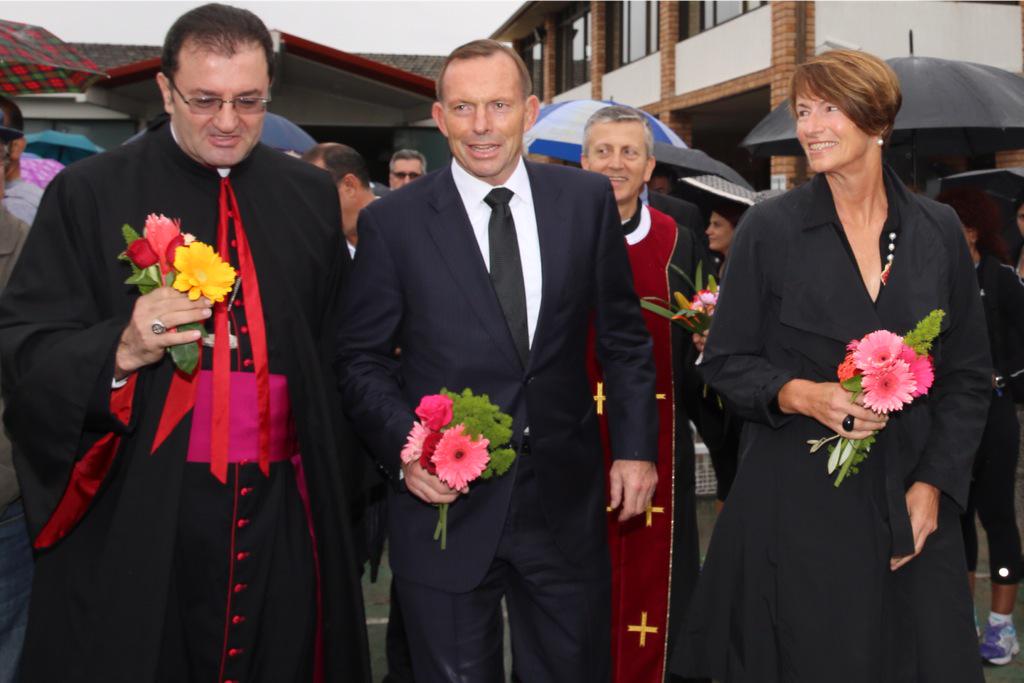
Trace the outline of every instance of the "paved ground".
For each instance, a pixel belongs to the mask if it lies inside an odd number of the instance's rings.
[[[372,661],[375,681],[381,681],[386,670],[384,655],[384,639],[387,619],[390,578],[390,572],[385,565],[376,584],[370,584],[368,580],[364,580],[364,590]],[[1001,667],[986,667],[985,674],[987,683],[1013,681],[1019,683],[1024,683],[1024,656],[1019,656],[1011,664]],[[710,499],[702,498],[698,504],[698,519],[703,549],[714,525],[714,510]],[[975,599],[978,618],[983,620],[987,617],[990,592],[990,583],[987,577],[979,577]],[[978,568],[987,568],[987,548],[984,533],[979,530],[980,554]],[[1019,630],[1024,631],[1024,599],[1018,598],[1015,621]]]

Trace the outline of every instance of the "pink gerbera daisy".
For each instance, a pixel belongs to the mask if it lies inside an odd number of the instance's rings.
[[[420,458],[425,439],[432,432],[420,422],[416,420],[407,438],[407,442],[401,451],[400,455],[402,463],[407,463],[414,462]]]
[[[862,381],[864,405],[875,412],[883,414],[898,410],[912,401],[916,385],[913,374],[908,363],[898,358],[887,366],[875,368],[863,375]]]
[[[858,369],[867,372],[872,369],[885,367],[900,358],[903,346],[902,337],[886,330],[878,330],[867,335],[861,339],[853,353],[854,362]]]
[[[452,488],[458,490],[465,488],[467,484],[476,479],[486,468],[490,458],[487,448],[490,442],[486,439],[474,440],[466,434],[464,425],[460,424],[445,431],[431,459],[436,467],[436,473],[439,479]]]
[[[914,376],[916,388],[912,393],[913,398],[926,394],[934,382],[934,372],[933,363],[931,357],[927,355],[919,356],[909,347],[904,344],[901,359],[908,364],[911,374]]]

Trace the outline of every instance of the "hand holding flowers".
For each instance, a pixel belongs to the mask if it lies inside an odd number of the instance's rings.
[[[222,302],[235,283],[237,273],[212,248],[180,230],[180,220],[172,220],[163,215],[149,214],[141,236],[128,224],[121,228],[127,247],[117,258],[130,264],[131,274],[124,284],[136,285],[143,296],[136,301],[131,322],[122,335],[117,355],[115,374],[123,376],[143,366],[156,362],[168,351],[179,369],[190,374],[196,369],[199,357],[198,341],[201,337],[201,321],[209,317],[211,302]],[[169,332],[157,334],[153,328],[157,322]],[[187,296],[176,295],[168,290],[172,287]]]
[[[850,393],[850,403],[868,409],[878,416],[884,416],[902,409],[918,397],[926,394],[934,382],[934,369],[929,351],[940,330],[943,310],[935,310],[918,323],[914,330],[902,337],[886,330],[874,331],[848,344],[847,353],[837,370],[840,387]],[[834,484],[837,488],[849,473],[857,473],[859,465],[867,456],[878,432],[871,424],[875,422],[858,410],[862,420],[861,431],[870,426],[872,431],[866,436],[857,437],[854,432],[858,415],[854,413],[854,405],[850,405],[851,412],[834,435],[820,439],[808,441],[812,454],[829,443],[828,475],[840,468]],[[783,399],[780,391],[780,407]],[[833,422],[821,420],[827,425]]]
[[[424,396],[415,411],[420,420],[414,423],[400,456],[408,490],[424,501],[438,505],[439,517],[434,537],[445,550],[447,542],[447,515],[449,506],[461,494],[469,493],[468,484],[478,479],[487,479],[505,474],[514,462],[517,453],[507,445],[512,435],[512,418],[499,410],[486,395],[475,396],[469,388],[458,394],[442,389],[441,394]]]

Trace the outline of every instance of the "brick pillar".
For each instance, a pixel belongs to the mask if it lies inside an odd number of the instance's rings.
[[[680,136],[687,145],[692,147],[693,129],[691,116],[680,111],[662,112],[658,117],[659,120]]]
[[[544,25],[545,35],[543,49],[543,62],[544,86],[542,96],[542,101],[549,104],[557,93],[556,85],[557,75],[557,24],[555,16],[552,14],[545,17]]]
[[[590,68],[591,98],[595,100],[601,100],[603,89],[603,77],[606,65],[605,55],[606,39],[606,9],[607,3],[599,0],[591,0],[590,4],[591,22],[591,63]]]
[[[995,164],[996,168],[1004,168],[1024,166],[1024,150],[1018,149],[1016,150],[1009,150],[997,152],[995,156]]]
[[[789,83],[796,66],[813,54],[815,41],[814,32],[814,1],[802,2],[788,0],[780,0],[771,2],[772,44],[772,75],[770,89],[770,98],[772,109],[789,98]],[[771,157],[771,176],[784,175],[788,189],[806,178],[806,164],[803,157]]]
[[[679,26],[679,2],[674,2],[658,2],[659,20],[660,79],[661,83],[660,98],[665,99],[675,95],[676,87],[676,53],[675,46],[678,40]]]

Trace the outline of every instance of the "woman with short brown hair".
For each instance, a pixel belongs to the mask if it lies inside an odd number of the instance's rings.
[[[972,457],[982,432],[991,386],[991,367],[977,282],[956,215],[947,207],[910,193],[883,162],[882,153],[901,103],[897,77],[883,61],[865,53],[841,50],[820,55],[797,67],[791,89],[797,135],[815,177],[798,189],[751,207],[741,221],[730,249],[728,273],[699,368],[705,379],[745,421],[738,470],[728,501],[717,521],[706,562],[673,657],[673,671],[687,677],[713,677],[723,683],[827,682],[832,683],[981,683],[982,677],[972,620],[958,516],[966,501]],[[934,346],[935,382],[927,396],[886,417],[869,409],[837,383],[836,371],[850,341],[882,328],[903,335],[935,308],[947,313]],[[834,433],[860,440],[877,432],[877,439],[859,472],[836,488],[826,472],[826,453],[809,453],[808,443]]]

